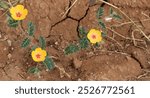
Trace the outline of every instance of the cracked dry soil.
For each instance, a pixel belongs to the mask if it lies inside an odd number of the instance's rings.
[[[63,54],[64,49],[69,43],[78,41],[79,38],[78,33],[78,26],[84,26],[88,30],[92,28],[100,29],[98,22],[96,18],[96,12],[98,8],[103,3],[99,3],[91,5],[89,4],[89,0],[79,0],[68,12],[63,18],[62,16],[66,11],[72,4],[75,0],[25,0],[24,4],[29,11],[29,14],[22,24],[24,31],[27,27],[26,25],[28,21],[32,21],[36,26],[36,33],[35,38],[37,38],[41,35],[45,37],[47,42],[47,49],[48,53],[52,56],[57,66],[58,66],[67,72],[71,77],[68,77],[62,73],[56,68],[50,71],[46,71],[44,65],[34,63],[31,59],[29,49],[21,49],[20,44],[23,38],[20,33],[20,28],[12,29],[7,26],[5,16],[0,18],[0,80],[150,80],[150,75],[149,71],[150,65],[150,43],[138,32],[136,32],[135,37],[145,41],[139,42],[137,40],[137,46],[134,46],[133,41],[131,40],[124,39],[118,35],[114,35],[112,31],[108,31],[108,36],[113,36],[115,40],[121,44],[123,48],[120,47],[115,41],[105,37],[105,43],[101,45],[101,48],[96,50],[89,49],[83,50],[73,54],[66,56]],[[148,20],[150,13],[149,0],[144,0],[140,1],[136,0],[127,0],[123,1],[119,0],[110,0],[110,4],[111,3],[118,7],[128,15],[135,21],[139,21],[137,23],[146,34],[146,35],[150,35],[150,21]],[[115,30],[124,36],[131,37],[131,33],[137,28],[132,24],[128,24],[126,25],[118,26]],[[27,72],[28,68],[32,66],[39,66],[40,70],[39,74],[34,75]],[[109,26],[120,23],[120,24],[129,21],[124,16],[123,19],[118,22],[105,22]],[[104,5],[102,6],[106,9],[105,12],[108,12],[110,6]],[[4,13],[0,10],[0,15]],[[146,19],[146,21],[142,20]]]

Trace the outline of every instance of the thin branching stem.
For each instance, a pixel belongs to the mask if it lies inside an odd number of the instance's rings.
[[[150,40],[150,39],[144,32],[143,30],[142,32],[142,30],[130,17],[124,12],[116,6],[110,3],[103,0],[97,0],[104,3],[114,8],[120,12],[121,13],[133,23],[136,27],[143,35],[149,42]]]
[[[75,0],[72,5],[68,8],[62,17],[65,17],[66,15],[72,7],[76,4],[78,0]]]

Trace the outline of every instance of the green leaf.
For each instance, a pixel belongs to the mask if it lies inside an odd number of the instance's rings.
[[[89,40],[87,38],[84,38],[80,39],[80,48],[83,49],[87,48],[89,44]]]
[[[113,18],[119,20],[117,19],[122,19],[122,17],[116,14],[113,14],[112,16]]]
[[[100,47],[100,45],[101,44],[97,43],[96,42],[95,47]]]
[[[99,24],[104,31],[106,28],[106,27],[103,21],[101,20],[99,20]]]
[[[44,37],[40,36],[39,38],[39,42],[42,49],[45,49],[46,47],[46,42]]]
[[[9,8],[8,2],[7,4],[5,1],[2,1],[0,0],[0,8],[7,9]]]
[[[79,32],[81,37],[83,37],[87,35],[87,33],[83,27],[79,27]]]
[[[7,16],[8,20],[7,18],[8,26],[11,27],[15,28],[19,25],[19,21],[14,20],[14,19],[9,16]]]
[[[112,8],[108,9],[110,10],[110,17],[113,13],[113,9]]]
[[[32,46],[31,51],[33,51],[39,46]]]
[[[97,12],[97,16],[98,20],[102,15],[103,17],[104,12],[104,8],[103,7],[99,7]]]
[[[29,36],[33,36],[35,31],[35,27],[33,23],[32,22],[28,22],[28,31],[27,31],[29,35]]]
[[[21,45],[22,48],[26,48],[25,47],[29,46],[30,42],[30,39],[29,38],[25,38]]]
[[[106,37],[107,35],[107,33],[106,32],[102,32],[102,37]]]
[[[78,51],[79,49],[79,47],[77,45],[71,44],[65,49],[65,54],[67,55]]]
[[[54,63],[52,59],[47,56],[44,62],[42,63],[48,68],[46,69],[52,70],[50,69],[54,68]]]
[[[40,69],[39,71],[38,67],[32,67],[28,69],[28,73],[32,73],[35,74],[39,73]]]
[[[114,11],[112,10],[114,9],[110,8],[110,16],[114,19],[118,19],[116,20],[121,19],[123,18]]]

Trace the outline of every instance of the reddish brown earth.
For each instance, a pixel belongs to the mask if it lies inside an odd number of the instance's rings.
[[[36,33],[35,38],[37,38],[41,35],[46,37],[47,45],[47,49],[48,53],[52,56],[54,60],[56,65],[68,74],[65,74],[56,68],[50,71],[46,71],[45,67],[41,64],[38,64],[32,61],[29,49],[24,49],[20,48],[20,44],[22,41],[23,37],[20,33],[20,28],[13,29],[7,26],[6,20],[6,16],[0,17],[0,80],[150,80],[150,44],[147,40],[139,31],[134,31],[138,29],[131,23],[121,25],[121,23],[127,22],[130,20],[122,15],[123,19],[116,22],[115,21],[109,22],[105,21],[108,27],[114,25],[118,25],[115,29],[118,33],[122,35],[132,39],[126,39],[119,36],[108,30],[108,37],[104,38],[104,42],[101,47],[95,50],[91,49],[91,48],[84,50],[78,52],[67,56],[63,53],[64,49],[69,43],[78,41],[79,38],[77,30],[79,26],[84,26],[88,32],[91,28],[100,29],[100,27],[96,18],[96,12],[99,7],[102,3],[100,2],[94,4],[89,4],[89,0],[78,0],[77,2],[64,17],[62,17],[66,11],[72,4],[75,0],[25,0],[23,4],[29,10],[29,14],[23,22],[22,26],[24,30],[28,27],[26,25],[28,21],[32,21],[36,26]],[[111,0],[109,2],[118,7],[130,17],[144,32],[150,39],[150,9],[149,0]],[[28,68],[35,65],[39,66],[40,70],[39,74],[35,74],[27,73]],[[105,4],[103,7],[105,8],[105,14],[104,18],[107,17],[107,13],[109,9],[109,6]],[[139,39],[143,41],[137,41],[134,45],[133,42],[132,35],[133,31],[135,39]],[[5,12],[0,11],[0,16]]]

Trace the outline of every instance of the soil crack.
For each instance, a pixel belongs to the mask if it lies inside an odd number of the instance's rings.
[[[11,80],[13,79],[8,75],[8,74],[5,69],[5,67],[4,67],[2,68],[1,68],[7,77]]]
[[[132,55],[131,54],[131,58],[132,58],[140,64],[141,69],[143,69],[142,63],[135,57]]]
[[[71,8],[67,13],[64,19],[61,20],[57,22],[51,26],[50,31],[50,33],[52,29],[56,26],[64,21],[68,18],[67,16],[69,15]],[[70,7],[72,3],[71,4],[71,0],[69,0],[69,2],[68,9]],[[47,16],[49,20],[50,20],[49,16]],[[48,38],[50,37],[50,35],[47,37],[45,38]]]

